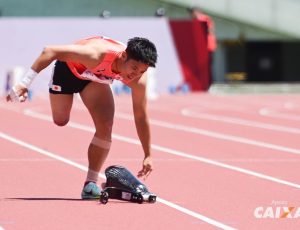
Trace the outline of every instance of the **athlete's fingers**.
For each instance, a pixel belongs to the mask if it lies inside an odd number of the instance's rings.
[[[147,171],[143,179],[146,180],[153,170],[151,169],[149,169],[148,172]]]
[[[145,175],[145,171],[146,171],[144,167],[143,168],[143,169],[139,171],[137,176],[139,177],[143,177]]]
[[[144,174],[143,169],[139,171],[137,176],[140,177],[142,177]]]
[[[146,157],[143,161],[143,163],[142,170],[139,171],[137,176],[141,178],[141,177],[145,180],[150,174],[153,169],[153,167],[152,158],[150,157]]]
[[[24,94],[19,96],[19,100],[20,102],[24,102],[27,98],[28,97],[28,93],[26,91]]]
[[[28,96],[28,90],[22,86],[18,85],[16,85],[11,88],[7,96],[6,97],[6,101],[18,102],[22,102],[26,101],[26,100]]]
[[[138,172],[138,175],[136,175],[144,180],[146,180],[150,174],[153,170],[152,171],[151,167],[144,166],[142,170]]]
[[[13,100],[11,98],[10,95],[7,95],[6,98],[7,103],[8,102]]]
[[[24,102],[26,99],[26,97],[22,95],[19,97],[19,101],[22,102]]]

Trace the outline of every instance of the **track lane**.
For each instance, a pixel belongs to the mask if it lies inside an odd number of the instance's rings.
[[[199,163],[196,163],[192,161],[184,161],[183,165],[182,163],[182,158],[177,158],[169,157],[166,159],[165,155],[155,152],[155,153],[161,161],[159,161],[155,164],[162,164],[156,168],[162,169],[163,168],[169,168],[170,170],[170,164],[171,164],[176,167],[174,169],[169,171],[177,171],[178,165],[182,165],[182,169],[180,170],[182,173],[186,173],[186,168],[191,169],[192,172],[195,172],[195,170],[199,170]],[[239,217],[237,221],[236,220],[233,216],[234,213],[230,213],[230,211],[228,215],[226,210],[224,215],[224,213],[220,213],[224,218],[227,224],[234,224],[239,225],[239,220],[240,220],[251,214],[252,210],[252,205],[250,208],[245,202],[242,198],[241,203],[241,207],[243,207],[247,209],[246,214]],[[140,155],[136,155],[135,153],[137,153],[137,148],[131,146],[127,152],[127,148],[123,148],[129,144],[124,144],[118,143],[117,147],[118,146],[121,145],[122,147],[122,152],[125,152],[124,157],[123,155],[122,159],[129,159],[130,155],[125,154],[128,152],[135,158],[132,158],[132,161],[127,161],[127,163],[130,167],[134,169],[134,168],[138,169],[138,167],[136,163],[137,160],[139,160]],[[168,182],[168,178],[169,180],[167,172],[166,178],[158,178],[154,176],[156,175],[155,171],[152,178],[152,175],[149,179],[151,186],[158,186],[154,183],[153,179],[159,180],[160,182],[164,181]],[[257,224],[265,224],[263,225],[272,227],[271,226],[276,228],[277,225],[273,224],[278,222],[277,221],[259,220],[261,222],[257,223],[253,223],[256,225]],[[112,151],[111,157],[113,157],[108,161],[114,162],[119,160],[117,155],[121,152],[118,148],[114,148],[116,149]],[[231,201],[235,199],[233,198],[237,199],[237,195],[235,196],[233,195],[237,193],[232,194],[232,197],[230,196],[226,193],[225,197],[223,197],[224,200]],[[178,181],[184,181],[182,180],[188,177],[182,178],[176,174],[176,177],[174,174],[174,178],[183,179],[181,180],[176,180],[172,182],[172,187],[174,186],[178,186]],[[176,201],[180,204],[184,204],[191,205],[192,208],[193,203],[185,200],[179,200]],[[197,184],[198,181],[208,181],[207,178],[199,178],[197,176],[195,182],[192,181],[192,184]],[[285,194],[285,191],[281,191],[283,192],[278,192],[283,196],[273,196],[277,199],[284,199],[284,195],[286,194],[290,194],[289,192]],[[293,220],[289,221],[290,222],[285,221],[285,225],[283,225],[284,227],[289,226],[295,226]],[[262,197],[262,204],[267,205],[273,201],[267,200],[265,200],[265,197]],[[207,167],[207,165],[201,165],[201,170],[202,168],[204,172],[209,172],[207,168],[211,168],[212,167]],[[219,173],[217,173],[216,178],[213,177],[211,181],[218,181],[219,176],[223,171]],[[235,204],[233,206],[233,212],[239,211],[241,209],[234,208],[236,206],[238,206],[236,202],[232,202]],[[228,204],[223,202],[219,202],[219,204],[225,205],[226,209],[230,209],[231,207],[230,205],[226,205]],[[209,210],[203,210],[208,212],[213,209],[211,208],[212,203],[208,203],[210,204],[205,208]],[[194,197],[197,197],[197,204],[201,204],[201,208],[203,208],[202,204],[206,204],[204,203],[198,203],[198,199],[199,199],[196,195],[200,195],[202,194],[194,194]],[[214,213],[218,213],[221,211],[217,208],[213,211],[213,215],[217,215]],[[250,193],[246,190],[245,190],[237,194],[247,194]],[[168,196],[170,196],[170,194],[168,190],[167,190],[163,192]],[[185,197],[182,195],[178,196],[178,192],[173,196],[176,197]],[[207,184],[206,188],[211,188],[211,183]],[[128,127],[128,124],[122,124],[121,127]],[[213,168],[213,173],[208,175],[214,175],[216,170]],[[223,196],[221,195],[223,194],[216,194],[218,198]],[[228,178],[233,178],[237,176],[234,173],[234,177],[228,176]],[[257,188],[256,185],[253,187],[255,192]],[[270,222],[271,225],[265,225],[267,223],[265,222]],[[254,199],[253,200],[255,204],[258,201]],[[190,165],[197,164],[197,167],[193,166]],[[190,193],[190,189],[184,192],[186,192]],[[163,173],[159,173],[159,176],[163,175]],[[230,182],[235,180],[229,179]],[[240,197],[237,202],[239,203],[240,201]],[[161,132],[161,128],[157,131]],[[132,128],[125,128],[127,130]],[[233,190],[234,187],[229,188]],[[252,198],[251,194],[248,196]],[[85,136],[87,134],[85,134],[81,136]],[[76,155],[76,158],[80,157]],[[223,182],[221,186],[224,186]],[[263,186],[264,188],[265,184],[264,182]],[[199,208],[193,206],[193,208]],[[253,218],[252,214],[250,218]],[[198,225],[200,223],[196,221]],[[216,206],[213,205],[214,209]],[[75,115],[74,117],[76,119],[77,119]],[[247,179],[246,179],[247,182],[249,180]],[[153,188],[156,190],[156,187]],[[162,192],[161,188],[159,188]],[[191,194],[193,195],[193,191]],[[270,190],[273,191],[273,189]],[[294,196],[294,194],[291,195]],[[292,199],[291,202],[293,202]],[[242,205],[245,204],[245,206]],[[205,226],[204,229],[206,229]],[[177,133],[176,136],[178,135]]]
[[[182,209],[187,211],[183,212],[188,214],[187,216],[189,219],[192,213],[193,215],[192,216],[194,221],[190,221],[188,225],[191,226],[191,229],[197,229],[199,225],[199,224],[204,227],[210,229],[212,225],[217,226],[223,226],[224,229],[230,229],[230,228],[223,224],[208,218],[200,215],[201,214],[193,213],[192,211],[186,209]],[[48,142],[47,143],[45,147],[44,145],[45,141],[50,141],[49,140],[45,140],[45,138],[44,137],[44,142],[42,141],[43,139],[42,137],[33,135],[26,135],[26,131],[25,133],[20,132],[16,132],[14,135],[18,136],[18,138],[22,137],[22,139],[30,140],[43,146],[43,148],[50,149],[58,145],[52,143],[55,143],[56,137],[54,139],[53,135],[49,135],[53,137],[51,140],[52,144],[53,145],[48,145]],[[17,113],[9,114],[10,120],[13,120],[18,121],[13,124],[21,128],[19,129],[21,130],[29,124],[29,120],[25,119],[22,120],[17,118],[23,115]],[[46,122],[40,122],[45,124],[43,125],[39,124],[40,123],[39,121],[36,127],[34,124],[31,130],[29,130],[33,133],[34,132],[41,133],[45,128],[45,127]],[[172,219],[178,219],[182,220],[181,215],[183,214],[177,211],[179,210],[175,210],[176,215],[180,215],[177,217],[172,217]],[[174,221],[173,225],[176,224],[175,228],[182,229],[183,227],[182,224],[177,224]],[[142,216],[148,212],[144,212],[144,208],[140,218],[136,214],[136,218],[140,219],[144,218]],[[135,229],[141,229],[141,225],[143,225],[143,223],[138,224],[136,222],[135,225],[140,226]],[[11,125],[12,124],[7,124],[6,123],[8,130]],[[196,226],[195,224],[195,217],[197,217],[196,219],[198,219]],[[131,211],[131,207],[129,203],[126,209],[130,208]],[[69,136],[71,137],[73,133],[69,131]],[[65,147],[63,148],[67,148],[66,146],[60,145],[60,148]],[[168,206],[166,206],[168,211],[171,208]],[[206,222],[202,220],[205,220],[211,224],[204,223]],[[51,133],[51,129],[49,129],[49,134]],[[184,223],[183,225],[186,226],[187,223]],[[151,227],[151,223],[147,225]],[[176,206],[181,207],[175,204],[173,204]],[[39,128],[40,132],[37,132]],[[160,223],[163,223],[162,219]],[[164,223],[162,226],[166,226]],[[63,132],[60,134],[63,135]],[[169,215],[171,214],[167,214],[165,215]],[[152,214],[151,219],[153,216]],[[20,124],[17,123],[20,122]],[[10,132],[12,132],[11,129]],[[160,201],[163,202],[163,200]],[[56,211],[59,212],[59,210]],[[182,215],[184,216],[186,216],[186,215]],[[182,218],[185,219],[185,218],[186,217]],[[50,173],[50,168],[49,171]],[[172,210],[171,213],[173,212]]]

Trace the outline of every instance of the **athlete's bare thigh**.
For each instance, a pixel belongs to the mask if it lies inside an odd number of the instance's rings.
[[[68,122],[70,118],[70,112],[72,107],[73,101],[73,94],[54,94],[50,93],[50,101],[52,113],[52,115],[54,123],[60,126],[66,125]]]
[[[113,121],[114,111],[114,101],[112,91],[109,85],[105,84],[101,84],[94,82],[92,82],[83,89],[80,94],[83,101],[85,105],[89,111],[96,127],[96,132],[102,133],[101,137],[102,136],[107,138],[110,134]]]

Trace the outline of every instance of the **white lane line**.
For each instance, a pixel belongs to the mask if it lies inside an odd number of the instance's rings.
[[[242,163],[281,163],[298,164],[300,163],[300,159],[291,159],[293,158],[286,159],[270,158],[266,159],[254,158],[242,158],[244,159],[238,158],[231,158],[229,159],[226,158],[222,159],[212,159],[212,160],[221,162]],[[55,159],[41,158],[0,158],[0,162],[14,163],[17,162],[29,162],[33,163],[35,162],[39,163],[44,162],[55,162]],[[188,162],[194,162],[194,160],[193,159],[183,158],[160,158],[156,157],[154,162],[183,162],[181,163]],[[123,162],[140,162],[141,158],[122,158],[116,157],[118,158],[112,158],[110,157],[108,161],[112,161],[112,162],[116,161]],[[68,158],[71,160],[78,162],[83,162],[87,163],[87,158]]]
[[[259,110],[259,114],[263,116],[273,117],[283,119],[290,120],[294,120],[299,121],[300,119],[299,112],[298,115],[282,113],[282,112],[275,111],[275,109],[267,108],[263,108]]]
[[[214,115],[200,112],[196,112],[192,111],[189,109],[182,109],[181,113],[185,116],[203,119],[216,121],[234,124],[259,128],[271,130],[276,131],[300,134],[300,129],[277,125],[269,124],[243,119],[228,117],[229,116]]]
[[[4,133],[0,132],[0,137],[8,141],[12,142],[21,146],[29,149],[33,151],[54,159],[57,160],[74,167],[86,172],[89,171],[87,167],[77,163],[53,153],[40,148],[36,146],[30,144],[19,139],[13,137]],[[158,197],[157,201],[161,203],[188,215],[203,221],[209,224],[222,229],[229,230],[235,229],[215,220],[183,207],[166,200]],[[98,176],[103,179],[106,179],[105,175],[99,172]]]
[[[52,162],[56,161],[53,159],[37,158],[0,158],[0,162],[9,162],[7,163],[14,162],[39,162],[37,163],[46,162]],[[72,160],[78,161],[87,162],[87,159],[85,158],[75,158],[77,159],[72,158]]]
[[[157,145],[151,144],[152,149],[170,154],[198,161],[216,166],[239,172],[245,174],[253,176],[270,181],[281,184],[300,189],[300,185],[298,184],[283,180],[259,173],[234,166],[233,166],[216,161],[209,159],[201,157],[175,150]],[[29,116],[47,121],[52,122],[52,117],[48,115],[38,113],[27,109],[24,113]],[[125,137],[117,134],[113,134],[112,137],[117,140],[136,145],[140,145],[140,142],[136,139]],[[94,133],[95,129],[92,127],[80,124],[73,122],[69,122],[68,125],[70,127],[85,131]]]
[[[157,126],[171,129],[176,130],[207,136],[213,138],[241,143],[260,147],[266,148],[283,152],[286,152],[292,154],[300,155],[300,150],[283,146],[273,144],[265,142],[258,141],[246,138],[231,135],[223,134],[207,130],[197,128],[189,126],[175,124],[163,121],[151,119],[150,123]],[[133,120],[132,115],[120,113],[115,115],[117,116],[116,117],[128,120]],[[36,112],[30,111],[31,113],[35,113]],[[28,109],[27,112],[29,112]]]

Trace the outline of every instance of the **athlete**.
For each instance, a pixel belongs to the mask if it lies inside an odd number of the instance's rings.
[[[134,118],[137,132],[144,151],[144,156],[142,168],[138,173],[139,178],[148,176],[153,169],[153,162],[151,154],[150,141],[150,131],[146,105],[147,101],[146,94],[147,71],[148,67],[155,67],[157,59],[157,53],[155,45],[147,39],[136,37],[128,40],[127,46],[122,43],[106,37],[99,36],[95,36],[78,41],[73,44],[65,45],[54,45],[46,46],[38,57],[34,62],[29,70],[20,81],[14,85],[7,96],[7,101],[12,101],[16,100],[23,102],[27,99],[29,87],[37,74],[56,60],[53,73],[49,86],[50,101],[54,123],[59,126],[63,126],[68,123],[72,106],[74,93],[79,93],[94,122],[96,131],[88,149],[88,171],[81,195],[82,199],[98,199],[100,195],[100,189],[97,184],[98,174],[110,150],[114,111],[114,101],[112,91],[109,85],[115,80],[119,80],[131,88],[132,96]]]

